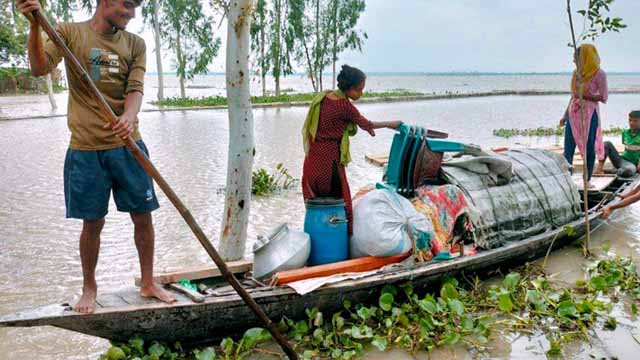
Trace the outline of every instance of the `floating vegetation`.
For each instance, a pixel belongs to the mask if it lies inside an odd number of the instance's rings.
[[[562,125],[557,127],[543,127],[523,129],[511,128],[501,128],[493,130],[493,135],[498,137],[507,138],[518,136],[534,137],[557,136],[563,136],[565,129]],[[603,135],[612,135],[621,134],[625,128],[618,127],[612,127],[607,129],[603,129]]]
[[[298,180],[291,176],[282,163],[278,163],[276,166],[276,170],[275,174],[270,174],[266,169],[262,168],[253,171],[252,176],[252,194],[260,196],[268,195],[279,190],[283,190],[290,189]]]
[[[152,103],[155,105],[163,106],[186,107],[209,106],[228,106],[226,97],[218,96],[210,96],[212,97],[188,98],[173,97]],[[291,103],[300,102],[311,102],[316,95],[315,93],[294,93],[284,92],[279,96],[272,95],[266,96],[253,96],[251,99],[252,104]],[[406,90],[398,89],[396,90],[381,92],[365,92],[363,95],[364,98],[374,98],[378,97],[382,98],[403,97],[417,96],[424,95],[423,93]]]
[[[437,347],[460,344],[480,353],[484,352],[493,334],[504,332],[542,333],[550,343],[547,356],[563,356],[563,344],[575,338],[589,341],[589,331],[597,327],[607,330],[616,329],[617,321],[610,314],[614,302],[619,302],[623,293],[631,302],[632,313],[637,314],[637,303],[640,298],[640,277],[633,262],[626,258],[614,256],[599,261],[588,269],[586,279],[578,281],[574,287],[554,283],[539,267],[527,265],[505,276],[497,285],[485,286],[478,279],[461,284],[455,278],[444,278],[438,294],[416,292],[410,282],[400,286],[387,285],[383,288],[374,304],[354,304],[346,300],[341,311],[329,316],[315,309],[306,309],[307,318],[302,320],[282,319],[278,325],[294,344],[296,350],[306,359],[351,359],[361,355],[366,348],[374,347],[382,351],[391,348],[400,348],[412,353],[419,351],[430,351]],[[273,353],[256,346],[270,339],[270,334],[262,328],[251,328],[238,342],[226,337],[218,346],[185,350],[179,343],[169,346],[154,342],[146,344],[138,337],[125,344],[115,344],[101,359],[173,360],[180,359],[240,359],[257,352]]]

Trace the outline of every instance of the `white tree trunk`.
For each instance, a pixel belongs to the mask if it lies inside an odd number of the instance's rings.
[[[158,78],[158,91],[157,95],[159,101],[164,99],[163,89],[164,91],[163,80],[163,72],[161,52],[160,29],[159,24],[158,5],[157,0],[153,0],[153,7],[154,11],[153,18],[154,32],[155,48]]]
[[[46,79],[48,94],[49,99],[52,109],[57,109],[57,104],[54,97],[53,88],[52,74],[48,73],[46,76]]]
[[[249,31],[253,4],[253,0],[235,0],[230,2],[228,12],[228,28],[226,56],[226,81],[229,121],[229,143],[226,194],[219,248],[221,256],[227,260],[235,260],[243,258],[244,254],[251,198],[252,169],[255,149],[254,145],[253,120],[250,98],[249,77],[249,68],[248,64],[250,45],[250,35]]]

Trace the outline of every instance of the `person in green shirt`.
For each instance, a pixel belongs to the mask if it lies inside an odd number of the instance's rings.
[[[636,172],[640,172],[639,164],[640,156],[640,110],[629,112],[629,129],[625,129],[622,134],[622,142],[625,147],[625,151],[620,155],[614,146],[610,141],[605,142],[605,159],[599,162],[595,174],[602,174],[605,162],[607,157],[611,160],[611,162],[617,170],[617,176],[622,177],[632,177]]]

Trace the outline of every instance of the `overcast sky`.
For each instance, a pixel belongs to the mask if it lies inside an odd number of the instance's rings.
[[[570,49],[566,46],[570,39],[565,0],[366,0],[366,9],[357,26],[368,34],[362,53],[350,52],[342,54],[340,62],[357,66],[368,72],[450,72],[454,71],[505,72],[551,72],[570,71],[572,66]],[[619,33],[607,33],[596,41],[602,61],[602,67],[609,72],[640,72],[640,0],[616,0],[611,14],[621,17],[628,26]],[[211,67],[212,71],[224,71],[224,45],[226,38],[226,24],[222,24],[215,35],[223,39],[222,51]],[[147,42],[148,54],[148,72],[156,71],[153,38],[150,29],[141,33]],[[128,29],[136,33],[143,27],[139,18],[133,21]],[[165,53],[164,71],[174,70],[170,55]],[[589,0],[572,0],[575,9],[584,8]],[[580,21],[576,26],[578,31],[583,28]]]

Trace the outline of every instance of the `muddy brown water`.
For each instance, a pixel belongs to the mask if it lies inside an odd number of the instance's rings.
[[[73,301],[78,297],[82,280],[78,252],[79,221],[64,219],[62,167],[69,136],[64,118],[0,121],[0,315],[49,303]],[[155,164],[187,205],[206,233],[214,240],[218,237],[223,206],[228,138],[226,111],[188,111],[167,113],[144,113],[141,117],[141,130]],[[567,99],[562,96],[540,96],[536,97],[496,97],[472,99],[358,105],[361,112],[373,121],[397,119],[450,133],[452,138],[489,147],[517,144],[541,145],[554,143],[557,139],[496,138],[491,133],[493,128],[553,126],[566,106]],[[0,329],[0,359],[95,359],[108,348],[108,341],[59,329],[45,328]],[[300,178],[303,157],[299,132],[305,115],[304,107],[255,110],[256,166],[271,169],[282,162],[294,177]],[[112,203],[103,235],[97,274],[99,291],[117,290],[133,285],[133,275],[140,273],[128,215],[117,213]],[[209,263],[208,257],[165,197],[159,194],[161,207],[154,215],[157,242],[156,253],[156,270]],[[565,352],[572,358],[606,357],[615,356],[621,359],[635,359],[640,347],[632,335],[640,333],[640,322],[621,306],[616,310],[619,326],[615,332],[595,330],[590,343],[578,342],[569,345]],[[249,241],[281,221],[287,221],[294,227],[301,228],[304,210],[300,188],[266,198],[255,198],[251,205]],[[637,257],[640,244],[640,206],[614,212],[614,218],[593,232],[594,246],[610,243],[613,253]],[[391,131],[380,129],[374,139],[361,131],[352,141],[353,164],[347,169],[352,189],[380,180],[382,171],[363,160],[365,153],[387,153],[392,137]],[[548,344],[543,336],[508,334],[496,337],[491,343],[490,356],[497,358],[544,358]],[[561,280],[570,281],[581,278],[585,263],[577,247],[568,247],[552,254],[548,266]],[[604,127],[626,125],[626,113],[640,102],[640,95],[613,95],[603,110]],[[428,358],[427,354],[411,355],[398,350],[386,353],[367,351],[366,359],[395,359]],[[471,358],[475,355],[462,348],[436,350],[432,358]]]

